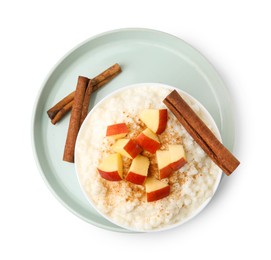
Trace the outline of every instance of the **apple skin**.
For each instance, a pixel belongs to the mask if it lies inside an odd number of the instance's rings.
[[[176,171],[184,166],[187,162],[185,158],[181,158],[181,159],[175,162],[172,162],[170,165],[171,169],[174,171]]]
[[[153,177],[148,177],[145,182],[145,187],[147,195],[147,201],[150,202],[162,199],[163,198],[164,198],[170,194],[170,186],[167,184],[161,181],[156,179]]]
[[[151,130],[147,129],[146,128],[143,132],[138,135],[136,139],[135,139],[138,144],[145,150],[151,153],[155,153],[160,147],[160,143],[158,138]],[[155,137],[157,140],[154,139],[148,136],[147,134],[149,134]]]
[[[140,145],[134,140],[130,139],[128,142],[123,148],[131,157],[131,158],[135,158],[136,156],[142,152],[142,149]]]
[[[173,171],[170,165],[171,164],[171,160],[169,151],[165,150],[157,150],[156,153],[156,158],[158,166],[159,172],[159,179],[167,178]]]
[[[159,179],[167,178],[173,171],[172,166],[171,168],[171,164],[169,164],[169,165],[161,169],[159,169]]]
[[[153,154],[160,148],[160,143],[159,143],[152,139],[146,136],[142,133],[137,136],[136,141],[143,149]]]
[[[98,168],[99,169],[97,169],[102,178],[103,178],[110,181],[118,181],[122,180],[122,179],[119,174],[118,171],[109,172],[103,171]]]
[[[103,160],[99,165],[97,168],[97,170],[101,177],[107,180],[112,181],[118,181],[122,180],[123,174],[123,167],[122,158],[120,154],[116,153],[115,154],[111,154],[105,158]]]
[[[164,187],[158,190],[147,193],[147,202],[151,202],[159,200],[166,197],[170,194],[170,186],[165,186],[167,187]]]
[[[150,163],[149,158],[142,155],[138,155],[138,156],[134,158],[131,165],[127,175],[125,179],[130,182],[135,184],[142,185],[147,177]]]
[[[142,149],[136,141],[131,139],[118,139],[114,145],[113,144],[112,149],[116,152],[121,154],[122,155],[131,159],[135,158],[138,154],[142,152]]]
[[[182,167],[187,163],[186,154],[183,146],[181,145],[169,145],[170,161],[171,164],[170,164],[173,171],[177,171],[178,170]]]
[[[128,134],[129,130],[126,124],[124,123],[117,123],[119,124],[110,125],[107,127],[106,136],[111,138],[115,140],[121,138],[125,137]]]
[[[143,185],[147,177],[148,176],[144,176],[133,172],[129,172],[126,177],[125,179],[130,182],[135,184],[142,185]]]
[[[144,124],[155,133],[158,134],[160,134],[166,129],[168,117],[167,109],[146,109],[142,111],[139,117]]]
[[[156,134],[160,134],[165,131],[167,125],[168,115],[167,109],[160,109],[159,112],[159,124],[158,128],[156,132]]]

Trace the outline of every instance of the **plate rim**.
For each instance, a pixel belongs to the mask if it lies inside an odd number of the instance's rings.
[[[65,59],[74,52],[86,44],[94,40],[110,34],[130,32],[142,32],[155,34],[160,35],[163,37],[168,37],[176,40],[183,44],[196,54],[203,61],[204,61],[214,73],[215,77],[220,81],[223,91],[227,93],[228,97],[230,97],[230,92],[223,80],[221,76],[211,62],[196,48],[184,40],[175,35],[159,30],[147,28],[135,27],[127,28],[123,28],[106,31],[89,37],[85,40],[77,44],[58,59],[58,60],[51,68],[46,75],[40,86],[35,98],[32,110],[31,121],[31,145],[34,158],[39,172],[46,185],[51,192],[54,196],[60,203],[64,207],[81,219],[94,226],[113,231],[125,233],[136,233],[136,231],[128,230],[118,226],[109,226],[96,222],[85,217],[72,208],[67,202],[63,200],[59,194],[51,185],[46,176],[41,165],[39,158],[35,140],[36,136],[36,132],[35,128],[37,113],[37,109],[41,99],[43,90],[54,71],[58,68]],[[231,137],[232,147],[229,147],[230,151],[234,149],[236,133],[236,126],[235,119],[233,111],[233,107],[229,107],[229,114],[232,116],[231,121],[233,131]],[[222,175],[221,182],[222,181],[223,177]]]

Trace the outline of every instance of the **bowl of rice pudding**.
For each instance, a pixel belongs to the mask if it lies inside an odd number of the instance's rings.
[[[175,88],[183,98],[217,137],[221,141],[220,133],[213,119],[206,109],[194,98],[185,92],[168,85],[157,83],[141,83],[124,87],[112,93],[99,102],[90,112],[81,127],[77,138],[75,150],[75,167],[80,185],[90,204],[106,219],[119,226],[132,231],[143,232],[161,231],[181,225],[197,215],[210,201],[217,189],[221,179],[222,171],[206,154],[187,132],[171,112],[166,107],[163,102],[164,98]],[[162,133],[156,134],[160,144],[158,152],[154,152],[143,149],[138,151],[140,157],[148,158],[147,177],[138,183],[127,180],[134,158],[124,154],[119,155],[116,146],[117,139],[107,137],[107,127],[118,124],[125,124],[128,130],[124,135],[118,136],[126,140],[137,140],[139,135],[148,128],[140,116],[143,110],[167,110],[167,118],[166,127]],[[158,161],[158,153],[168,155],[168,150],[175,146],[183,148],[185,155],[185,164],[171,172],[161,179]],[[121,166],[121,173],[116,180],[108,178],[101,169],[104,161],[111,156],[110,164],[114,158],[118,157],[118,162]],[[152,191],[156,190],[150,185],[148,180],[154,180],[165,191],[159,194]],[[151,197],[154,193],[158,197]]]

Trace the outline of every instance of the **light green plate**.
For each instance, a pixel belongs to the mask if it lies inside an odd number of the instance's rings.
[[[73,49],[59,61],[49,74],[42,86],[35,104],[32,125],[32,136],[34,153],[37,164],[44,179],[53,193],[66,208],[87,222],[106,229],[123,232],[129,232],[111,223],[98,214],[90,205],[80,188],[75,171],[74,165],[62,161],[63,152],[69,120],[69,115],[56,125],[52,125],[47,115],[46,111],[58,101],[75,89],[78,75],[82,75],[91,78],[115,63],[119,63],[122,68],[122,73],[104,87],[92,95],[90,109],[104,97],[113,91],[127,85],[143,82],[154,82],[167,84],[184,90],[201,102],[213,117],[221,133],[224,145],[232,150],[234,142],[234,128],[233,115],[229,93],[219,75],[210,63],[195,49],[177,37],[162,32],[146,29],[124,29],[107,32],[91,38]]]

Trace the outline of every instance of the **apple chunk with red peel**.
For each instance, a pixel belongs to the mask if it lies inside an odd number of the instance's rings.
[[[169,145],[170,161],[171,161],[170,166],[174,172],[175,171],[176,171],[182,167],[187,163],[186,155],[184,149],[182,145]]]
[[[118,181],[122,180],[123,176],[123,167],[122,158],[120,154],[116,153],[117,154],[112,154],[107,157],[101,162],[97,168],[98,171],[101,177],[107,180],[112,181]]]
[[[131,139],[118,139],[114,145],[112,147],[113,150],[118,153],[131,159],[135,158],[136,156],[142,152],[142,149],[136,141]]]
[[[139,117],[144,124],[151,130],[155,133],[157,134],[161,134],[166,129],[168,117],[167,109],[147,109],[143,110],[139,116]]]
[[[145,182],[145,185],[147,197],[147,201],[150,202],[156,201],[166,197],[170,194],[170,186],[167,184],[163,182],[152,177],[148,177]]]
[[[114,140],[119,139],[124,137],[128,134],[129,130],[126,124],[124,123],[120,123],[116,124],[107,126],[106,136],[113,139]]]
[[[171,163],[170,152],[165,150],[166,151],[159,150],[157,151],[156,152],[156,157],[158,165],[159,173],[159,179],[167,178],[173,171],[171,167]]]
[[[155,153],[160,147],[160,142],[158,136],[149,129],[147,128],[137,136],[136,141],[143,149],[151,153]]]
[[[142,185],[147,177],[148,173],[148,170],[150,163],[149,159],[147,157],[140,155],[138,155],[138,156],[134,158],[131,165],[128,173],[126,177],[126,180],[130,182],[135,184]]]

